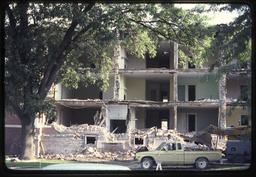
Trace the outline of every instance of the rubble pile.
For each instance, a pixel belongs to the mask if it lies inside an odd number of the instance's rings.
[[[193,142],[184,142],[183,147],[185,151],[197,151],[201,150],[205,151],[209,151],[210,149],[208,146],[200,144],[196,144]]]
[[[128,129],[126,133],[116,134],[109,132],[103,127],[96,125],[90,125],[86,124],[74,125],[68,127],[54,123],[52,125],[57,132],[56,134],[47,135],[43,135],[42,141],[46,153],[41,153],[40,158],[61,160],[84,161],[112,161],[133,160],[135,154],[137,149],[141,148],[142,146],[146,146],[148,150],[154,150],[160,144],[167,139],[167,137],[170,133],[172,141],[178,141],[182,142],[184,146],[184,150],[189,151],[206,150],[210,150],[208,146],[197,143],[194,141],[190,141],[194,136],[198,132],[191,132],[183,134],[173,130],[169,130],[157,129],[157,127],[153,127],[148,129],[136,129],[132,130]],[[96,144],[86,143],[85,136],[95,135],[97,137],[95,140]],[[221,140],[218,145],[222,147],[225,145],[225,140]],[[58,147],[61,145],[65,147],[60,149]]]
[[[102,149],[101,150],[95,147],[87,147],[82,150],[82,154],[88,158],[95,158],[111,160],[132,160],[135,154],[136,150],[133,148],[131,148],[126,151],[115,151],[117,152],[106,151]]]
[[[179,136],[185,137],[189,137],[192,138],[197,132],[196,131],[192,131],[192,132],[183,133],[179,133]]]
[[[173,130],[169,130],[165,131],[167,130],[158,129],[157,132],[156,137],[160,139],[165,140],[169,134],[170,136],[171,134],[171,140],[174,141],[179,141],[183,142],[183,138],[179,136],[179,134]]]
[[[52,160],[66,160],[66,156],[62,154],[48,154],[42,155],[42,154],[38,157],[40,158]]]
[[[194,102],[220,102],[220,100],[218,99],[196,99],[198,100],[194,100]]]
[[[72,154],[72,153],[64,155],[65,154],[50,154],[40,155],[39,158],[42,158],[52,160],[60,160],[79,161],[101,161],[120,160],[133,160],[133,158],[135,155],[136,150],[132,148],[124,152],[122,151],[113,152],[109,152],[102,150],[99,149],[95,147],[89,146],[90,147],[85,147],[80,153],[76,154]]]
[[[64,125],[59,125],[56,123],[52,123],[52,124],[57,131],[61,133],[66,132],[75,133],[77,137],[78,136],[82,136],[86,134],[96,134],[100,136],[98,136],[99,140],[106,141],[117,141],[117,136],[116,138],[115,134],[108,132],[107,131],[104,127],[102,127],[95,125],[82,124],[78,125],[73,125],[69,127],[63,126]]]

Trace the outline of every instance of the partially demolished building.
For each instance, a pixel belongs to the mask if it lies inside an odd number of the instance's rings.
[[[112,72],[109,75],[109,87],[105,92],[101,92],[96,85],[91,85],[87,87],[80,86],[78,89],[69,89],[60,83],[55,86],[54,95],[57,112],[57,119],[55,125],[68,127],[72,127],[86,124],[92,127],[99,127],[101,129],[92,131],[87,130],[81,135],[83,140],[82,144],[86,144],[90,143],[99,148],[107,147],[106,142],[111,142],[101,137],[103,129],[105,134],[109,133],[116,136],[119,141],[123,140],[125,142],[120,146],[131,146],[135,144],[140,144],[145,145],[149,134],[137,133],[140,131],[145,132],[154,128],[166,133],[171,132],[177,132],[184,133],[196,131],[200,131],[211,124],[220,127],[245,125],[249,125],[248,116],[248,111],[243,109],[237,109],[230,115],[227,114],[231,104],[240,94],[247,81],[241,79],[235,74],[231,76],[223,75],[221,79],[217,82],[215,77],[208,77],[207,81],[202,81],[202,76],[209,73],[209,65],[215,61],[216,57],[209,58],[203,65],[203,69],[188,62],[185,69],[180,66],[178,55],[178,45],[174,42],[170,43],[162,42],[155,58],[151,58],[141,59],[129,54],[122,46],[118,46],[113,58],[115,65]],[[48,133],[44,129],[42,138],[46,138]],[[112,143],[118,144],[112,136]]]

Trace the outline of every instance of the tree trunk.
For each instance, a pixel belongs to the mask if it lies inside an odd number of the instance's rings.
[[[22,126],[22,132],[21,149],[21,153],[19,159],[28,160],[33,159],[35,154],[34,141],[34,123],[35,122],[31,121],[35,119],[31,119],[29,116],[25,116],[21,118],[20,118]]]

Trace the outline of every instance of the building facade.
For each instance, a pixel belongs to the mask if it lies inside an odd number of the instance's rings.
[[[109,132],[124,133],[129,129],[147,129],[155,126],[160,129],[171,129],[183,133],[202,130],[211,124],[219,127],[249,125],[248,116],[248,111],[241,108],[238,108],[229,115],[230,106],[239,96],[243,87],[247,81],[236,76],[236,74],[227,76],[224,74],[220,80],[216,79],[214,73],[209,73],[209,65],[215,61],[216,57],[209,58],[203,65],[202,69],[187,62],[185,68],[180,66],[178,55],[178,44],[174,43],[169,43],[162,41],[155,58],[151,58],[141,59],[127,53],[123,47],[118,46],[113,58],[115,65],[112,71],[109,75],[109,86],[105,92],[101,92],[96,85],[91,85],[87,87],[80,86],[78,89],[69,89],[60,83],[55,86],[55,97],[57,112],[57,123],[67,126],[75,124],[84,124],[104,126]],[[202,79],[207,73],[210,77],[206,80]]]

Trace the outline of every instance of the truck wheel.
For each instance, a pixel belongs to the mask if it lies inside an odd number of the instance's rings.
[[[153,160],[150,158],[144,158],[141,163],[141,167],[144,169],[149,169],[153,167]]]
[[[206,158],[198,158],[195,163],[196,168],[201,169],[206,169],[208,165],[208,162]]]

